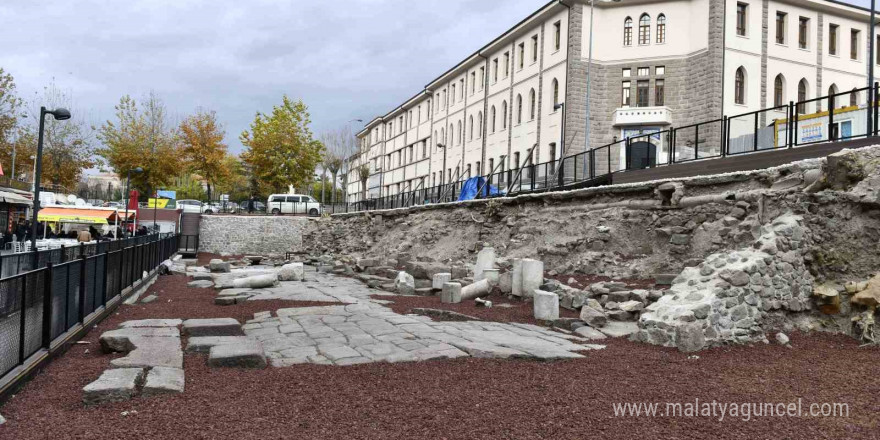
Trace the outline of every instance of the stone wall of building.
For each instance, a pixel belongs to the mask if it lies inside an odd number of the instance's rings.
[[[303,235],[314,226],[316,220],[303,217],[283,216],[244,216],[202,215],[200,224],[199,239],[199,251],[227,256],[241,255],[283,256],[287,252],[303,251]]]

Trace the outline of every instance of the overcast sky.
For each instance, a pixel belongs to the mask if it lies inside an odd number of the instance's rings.
[[[58,86],[72,95],[76,109],[98,124],[113,116],[113,107],[124,93],[139,98],[153,89],[163,98],[172,113],[183,116],[200,107],[216,111],[226,128],[228,144],[235,153],[242,149],[238,137],[259,110],[268,112],[285,95],[303,99],[311,111],[314,133],[335,129],[354,119],[370,119],[388,111],[421,90],[430,81],[545,4],[546,0],[47,0],[0,0],[0,66],[13,75],[23,97],[30,97],[54,79]],[[851,0],[854,4],[869,5],[871,0]]]

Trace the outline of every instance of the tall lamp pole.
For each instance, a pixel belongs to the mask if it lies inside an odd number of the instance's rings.
[[[55,120],[67,120],[71,118],[70,112],[66,109],[60,108],[50,111],[41,106],[39,125],[37,154],[35,158],[34,183],[34,200],[31,229],[31,242],[32,250],[36,253],[36,239],[38,231],[37,222],[38,224],[38,213],[40,209],[40,183],[42,167],[42,154],[44,138],[45,118],[46,114],[51,114]]]
[[[133,171],[136,175],[144,171],[141,167],[137,167],[128,171],[127,176],[125,196],[126,205],[125,206],[125,216],[123,222],[125,229],[123,236],[125,236],[125,232],[127,232],[128,228],[125,224],[126,221],[128,221],[129,206],[130,202],[130,178]]]
[[[873,126],[874,122],[872,120],[874,107],[877,105],[874,86],[875,80],[874,76],[875,36],[875,29],[876,23],[875,19],[876,9],[876,0],[872,0],[871,3],[869,34],[868,80],[868,99],[865,101],[869,103],[866,117],[867,127],[866,136],[871,136],[873,133]]]
[[[594,9],[596,1],[599,1],[603,3],[620,2],[620,0],[590,0],[590,23],[589,46],[587,84],[586,109],[585,145],[585,153],[590,150],[591,122],[591,87],[593,55],[594,15]],[[583,169],[586,170],[587,166],[586,162],[587,158],[587,154],[584,154],[583,161]]]

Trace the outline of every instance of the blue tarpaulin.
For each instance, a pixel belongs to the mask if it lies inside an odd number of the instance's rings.
[[[458,201],[472,200],[476,198],[478,192],[482,186],[486,184],[486,179],[483,177],[477,176],[479,177],[473,177],[469,179],[463,184]],[[483,197],[489,196],[498,195],[500,194],[496,186],[487,185],[483,190]]]

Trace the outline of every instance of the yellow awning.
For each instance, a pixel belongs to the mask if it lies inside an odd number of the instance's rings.
[[[114,211],[91,210],[85,209],[71,209],[50,207],[41,209],[38,214],[38,221],[45,222],[79,223],[82,224],[108,224],[108,220],[114,213]]]

